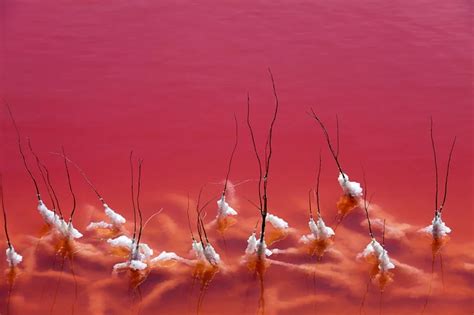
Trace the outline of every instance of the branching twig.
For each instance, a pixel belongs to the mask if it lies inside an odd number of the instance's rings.
[[[3,188],[3,181],[2,174],[0,174],[0,195],[3,213],[4,225],[4,229],[7,241],[8,246],[10,249],[11,251],[12,247],[8,231],[7,222],[7,218],[6,209],[4,201]]]
[[[36,180],[27,164],[26,158],[23,152],[21,142],[21,138],[20,134],[19,129],[14,118],[11,110],[9,105],[7,103],[6,106],[8,110],[8,111],[15,129],[17,136],[17,140],[19,151],[23,161],[24,166],[30,177],[35,187],[35,189],[38,201],[41,201],[41,197],[38,185]]]
[[[227,189],[228,182],[232,164],[233,159],[237,148],[238,142],[238,125],[236,116],[234,113],[235,131],[235,142],[230,158],[229,162],[223,191],[222,196],[225,196]]]

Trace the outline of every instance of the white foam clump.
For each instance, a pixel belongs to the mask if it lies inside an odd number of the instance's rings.
[[[111,224],[104,221],[95,222],[91,222],[87,227],[86,229],[90,231],[91,230],[99,228],[106,229],[120,228],[122,225],[126,223],[126,219],[121,215],[116,212],[106,204],[104,202],[103,207],[104,205],[104,211],[106,215],[110,220]]]
[[[258,239],[257,241],[256,235],[255,233],[251,233],[253,234],[248,238],[247,242],[248,244],[245,253],[247,256],[251,255],[255,255],[255,254],[263,256],[270,256],[272,255],[272,251],[267,248],[265,241],[263,241],[263,245]]]
[[[10,267],[14,267],[18,265],[23,259],[23,257],[15,251],[14,247],[12,246],[11,246],[6,249],[6,260],[8,264]]]
[[[136,241],[131,239],[124,235],[115,238],[106,240],[108,244],[113,247],[119,247],[127,249],[130,251],[131,259],[127,262],[115,264],[113,268],[115,272],[121,269],[129,268],[135,270],[145,270],[148,266],[147,262],[153,254],[153,250],[145,243],[140,242],[138,246],[138,251],[136,245]]]
[[[395,265],[391,262],[387,252],[379,242],[378,242],[373,238],[369,244],[366,247],[363,252],[358,255],[359,256],[367,257],[371,255],[375,255],[377,258],[379,263],[378,267],[381,272],[385,272],[391,269],[395,268]]]
[[[122,263],[118,263],[113,266],[113,270],[117,272],[118,271],[122,269],[125,269],[130,268],[130,269],[138,271],[146,269],[148,266],[147,264],[139,260],[132,260]]]
[[[275,215],[271,214],[267,214],[266,219],[266,221],[270,223],[271,225],[277,229],[286,229],[289,227],[288,223],[284,220],[280,218]]]
[[[432,221],[432,224],[420,230],[422,232],[424,232],[430,234],[435,238],[441,238],[445,236],[451,232],[451,229],[443,222],[441,218],[441,215],[438,211],[437,213]]]
[[[208,243],[204,247],[202,243],[195,240],[193,240],[192,247],[192,252],[194,253],[197,260],[203,262],[208,262],[211,264],[215,265],[220,263],[220,256],[215,250],[212,245]]]
[[[220,218],[230,216],[234,216],[238,214],[236,210],[229,206],[229,204],[225,201],[225,197],[223,194],[221,198],[217,202],[218,207],[218,211],[217,218]]]
[[[118,237],[113,239],[109,239],[108,238],[107,243],[113,247],[121,247],[125,248],[130,249],[133,243],[132,239],[124,235],[122,235]]]
[[[300,240],[301,242],[305,243],[309,243],[310,241],[317,240],[325,240],[330,238],[335,235],[334,231],[331,227],[327,227],[321,217],[320,216],[316,222],[311,217],[308,224],[311,232],[311,234],[302,236]]]
[[[136,258],[141,260],[145,260],[153,255],[153,251],[146,243],[140,242],[138,252],[136,249],[136,242],[125,235],[122,235],[118,237],[113,239],[108,239],[107,242],[110,246],[115,247],[119,247],[127,249],[131,252],[133,258]]]
[[[39,200],[37,208],[43,218],[46,222],[48,224],[52,226],[56,232],[58,232],[64,237],[69,239],[73,239],[80,238],[83,236],[78,230],[74,228],[71,222],[67,222],[62,219],[55,213],[47,208],[43,201]]]
[[[206,259],[204,252],[204,248],[201,242],[199,242],[195,240],[194,239],[192,243],[192,247],[191,251],[195,254],[196,259],[200,261],[205,261]]]
[[[96,229],[109,229],[113,228],[113,225],[104,221],[101,221],[97,222],[91,222],[86,228],[86,230],[90,231]]]
[[[152,259],[151,258],[151,263],[162,262],[172,260],[177,260],[182,259],[176,254],[177,253],[171,252],[162,251],[158,256]]]
[[[345,193],[350,195],[353,197],[361,197],[362,195],[363,190],[360,183],[353,181],[349,181],[349,179],[348,175],[344,173],[340,173],[338,179],[340,185]]]
[[[221,259],[220,256],[215,250],[212,245],[208,243],[205,247],[204,250],[204,254],[206,258],[212,265],[216,265],[220,263]]]

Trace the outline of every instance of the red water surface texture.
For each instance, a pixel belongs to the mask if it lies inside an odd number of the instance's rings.
[[[1,50],[1,168],[12,243],[24,258],[10,293],[2,273],[0,314],[6,314],[9,295],[9,314],[196,314],[200,285],[193,282],[192,269],[184,264],[154,268],[138,290],[131,290],[128,275],[112,275],[112,266],[124,259],[113,254],[104,239],[84,229],[92,219],[104,218],[100,203],[77,171],[72,170],[72,184],[78,200],[75,225],[85,236],[77,241],[73,264],[55,254],[52,241],[41,233],[44,223],[36,210],[35,191],[18,154],[15,131],[3,103],[9,102],[24,140],[28,136],[51,174],[66,215],[72,207],[62,160],[54,154],[63,144],[69,157],[82,167],[110,205],[128,219],[127,229],[131,231],[132,218],[128,156],[131,149],[144,160],[141,202],[145,219],[163,207],[163,212],[148,222],[142,238],[157,254],[166,249],[189,259],[191,241],[186,218],[187,193],[194,205],[200,187],[205,184],[203,200],[219,194],[234,140],[233,113],[239,121],[239,142],[230,178],[233,183],[258,178],[257,165],[245,121],[247,92],[251,99],[251,114],[258,145],[262,152],[275,101],[267,66],[272,69],[281,106],[274,130],[273,157],[269,179],[269,211],[289,221],[291,235],[271,248],[296,248],[301,235],[308,233],[307,192],[315,183],[318,154],[322,151],[321,206],[326,223],[334,227],[335,206],[341,192],[337,181],[338,171],[319,128],[306,112],[312,107],[335,137],[336,114],[340,125],[340,161],[351,178],[361,182],[364,168],[369,195],[373,195],[371,217],[386,220],[386,247],[395,264],[394,279],[381,295],[378,287],[370,282],[364,306],[360,308],[369,277],[368,264],[356,258],[370,240],[362,209],[355,209],[339,226],[333,247],[319,260],[304,254],[275,254],[264,276],[264,314],[419,314],[423,309],[432,279],[432,293],[424,314],[472,314],[474,289],[473,188],[472,36],[471,31],[472,6],[466,1],[403,0],[399,1],[266,1],[122,1],[3,1],[0,7],[2,43]],[[261,294],[259,280],[239,262],[259,214],[249,200],[257,202],[257,182],[249,181],[237,187],[229,202],[239,211],[238,222],[222,236],[208,223],[208,234],[225,264],[206,288],[200,314],[256,314]],[[430,240],[416,231],[431,223],[434,209],[434,170],[428,121],[432,115],[442,181],[451,141],[457,135],[443,220],[452,228],[451,239],[442,250],[444,278],[438,256],[432,276]],[[214,218],[216,206],[213,201],[207,209],[206,224]],[[28,161],[39,180],[34,161],[28,152]],[[380,224],[375,224],[375,235],[380,239]],[[1,269],[8,270],[2,253]]]

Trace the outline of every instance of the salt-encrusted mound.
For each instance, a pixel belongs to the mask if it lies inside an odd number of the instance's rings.
[[[8,264],[10,267],[14,267],[18,265],[23,259],[23,257],[15,251],[15,250],[13,246],[6,248],[6,260]]]
[[[341,173],[340,172],[338,179],[340,185],[344,192],[345,193],[350,195],[354,197],[361,197],[362,195],[363,190],[361,186],[358,182],[349,181],[349,178],[347,174]]]
[[[229,206],[229,204],[225,201],[225,197],[224,195],[217,201],[218,209],[217,218],[221,218],[229,216],[234,216],[238,214],[236,210]]]

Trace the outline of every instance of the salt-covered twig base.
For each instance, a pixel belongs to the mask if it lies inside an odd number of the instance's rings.
[[[394,274],[390,271],[396,267],[391,261],[388,255],[388,252],[383,248],[384,247],[373,238],[370,243],[366,247],[363,252],[358,255],[358,258],[363,257],[370,267],[369,272],[372,280],[376,281],[381,291],[383,291],[386,285],[392,282]]]
[[[441,217],[441,213],[438,211],[436,211],[435,216],[432,221],[432,224],[420,230],[419,232],[425,233],[432,238],[432,244],[431,244],[433,256],[437,255],[441,249],[449,240],[448,234],[452,231],[443,221]]]

